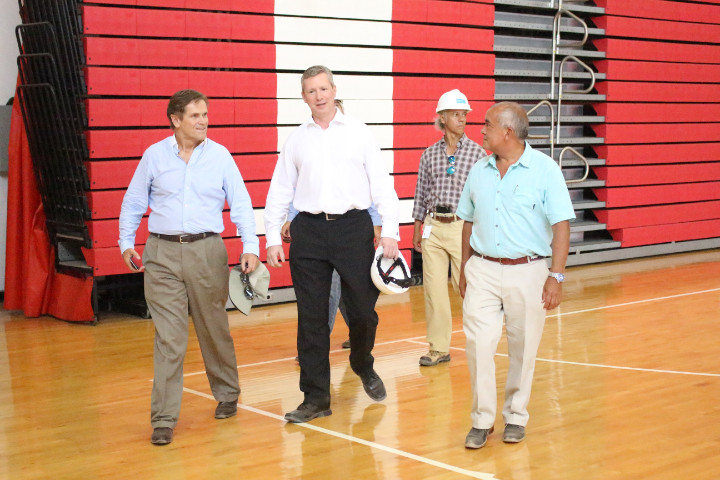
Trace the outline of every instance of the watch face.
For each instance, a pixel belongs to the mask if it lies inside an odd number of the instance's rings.
[[[557,283],[562,283],[564,280],[565,279],[564,275],[565,274],[552,272],[548,275],[554,278],[559,282]]]

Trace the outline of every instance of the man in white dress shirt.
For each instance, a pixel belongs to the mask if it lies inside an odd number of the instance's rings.
[[[372,352],[378,320],[375,305],[379,293],[370,276],[370,267],[374,254],[372,221],[367,209],[374,202],[382,221],[381,245],[387,258],[396,258],[398,254],[398,198],[376,142],[366,124],[345,116],[335,105],[336,88],[331,70],[323,66],[313,66],[306,70],[301,79],[302,97],[311,109],[312,117],[296,129],[287,140],[280,154],[272,179],[266,203],[265,218],[268,264],[279,268],[285,260],[280,231],[291,203],[300,212],[291,224],[290,268],[297,299],[298,317],[297,347],[301,371],[300,386],[305,398],[297,409],[284,415],[288,422],[300,423],[331,414],[330,399],[329,329],[327,319],[329,295],[333,268],[339,273],[348,314],[351,347],[350,362],[352,370],[360,376],[366,393],[374,400],[381,401],[387,396],[384,384],[373,368]]]

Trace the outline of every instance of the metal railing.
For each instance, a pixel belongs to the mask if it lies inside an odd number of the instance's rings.
[[[590,168],[589,163],[586,157],[570,146],[565,146],[562,150],[558,158],[558,164],[562,172],[562,160],[565,152],[569,151],[571,152],[584,163],[584,174],[582,178],[576,179],[566,180],[566,183],[580,183],[586,180],[589,175]]]
[[[561,143],[561,133],[562,101],[564,95],[572,95],[585,94],[591,92],[595,85],[596,80],[595,73],[588,65],[573,55],[566,55],[560,63],[558,74],[558,80],[557,95],[555,85],[556,63],[556,57],[559,49],[563,47],[581,47],[586,44],[589,33],[587,23],[572,12],[562,7],[563,0],[557,0],[557,11],[553,20],[550,93],[548,95],[548,100],[543,100],[526,112],[530,115],[541,106],[547,106],[550,110],[550,135],[533,135],[528,138],[544,139],[548,138],[550,142],[550,155],[553,159],[555,145]],[[574,61],[590,74],[590,84],[587,88],[563,92],[564,68],[568,61]],[[561,40],[561,23],[563,16],[569,16],[578,22],[583,28],[583,40]],[[589,163],[586,157],[573,147],[565,146],[558,157],[558,166],[562,169],[562,163],[565,153],[569,151],[584,163],[584,173],[581,179],[566,180],[566,183],[580,183],[586,180],[590,171]],[[557,100],[557,117],[555,117],[553,106],[549,100]],[[552,9],[555,5],[555,0],[550,0],[549,4]]]
[[[543,105],[548,107],[550,111],[550,131],[549,135],[540,135],[536,134],[532,135],[528,135],[528,138],[535,139],[549,139],[550,143],[550,157],[554,159],[554,126],[555,122],[553,106],[548,100],[542,100],[537,104],[526,112],[529,117],[532,113]]]

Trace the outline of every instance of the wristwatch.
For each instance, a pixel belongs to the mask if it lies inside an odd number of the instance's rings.
[[[549,277],[552,277],[556,279],[558,283],[562,283],[563,282],[565,278],[564,274],[561,273],[549,272]]]

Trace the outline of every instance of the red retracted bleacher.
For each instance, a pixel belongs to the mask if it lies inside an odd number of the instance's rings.
[[[658,0],[631,2],[620,0],[598,0],[597,4],[605,8],[605,16],[594,18],[594,23],[605,30],[605,37],[594,42],[598,49],[606,52],[606,59],[596,62],[597,69],[606,74],[606,80],[597,84],[597,91],[606,96],[607,103],[596,105],[597,112],[605,117],[605,123],[593,127],[597,135],[605,138],[605,144],[594,148],[599,157],[606,159],[606,166],[593,168],[596,175],[605,181],[605,186],[594,190],[599,200],[606,202],[606,208],[594,212],[600,221],[605,222],[612,236],[625,247],[703,239],[720,236],[720,113],[720,4],[679,2]]]
[[[88,119],[87,141],[90,155],[86,165],[92,189],[87,194],[91,217],[88,223],[94,246],[85,253],[97,277],[127,273],[117,250],[117,219],[122,198],[143,151],[151,144],[171,134],[165,112],[167,98],[179,89],[196,88],[210,97],[210,137],[226,146],[235,158],[256,209],[262,209],[278,154],[279,131],[290,128],[279,120],[279,75],[301,71],[278,68],[278,36],[274,2],[251,2],[244,0],[102,0],[81,5],[86,63],[84,72],[88,95],[85,105]],[[422,150],[440,138],[431,120],[440,93],[457,87],[466,92],[479,112],[489,107],[495,95],[493,41],[494,6],[492,1],[448,2],[437,0],[395,0],[392,4],[391,72],[372,70],[371,74],[391,75],[393,108],[393,123],[393,163],[395,188],[402,199],[413,199],[417,169]],[[224,236],[231,260],[239,257],[240,244],[226,210]],[[412,225],[401,225],[401,246],[407,258],[411,259]],[[273,274],[272,287],[291,286],[288,268]],[[331,56],[348,48],[343,39],[337,43],[321,46]],[[138,232],[139,249],[148,230],[145,219]],[[479,139],[481,126],[473,123],[467,130]],[[324,15],[308,4],[308,18]],[[377,22],[376,17],[355,20]],[[373,46],[374,39],[368,37],[366,46]],[[282,46],[295,42],[284,38]],[[298,36],[296,45],[302,45],[303,37]]]

